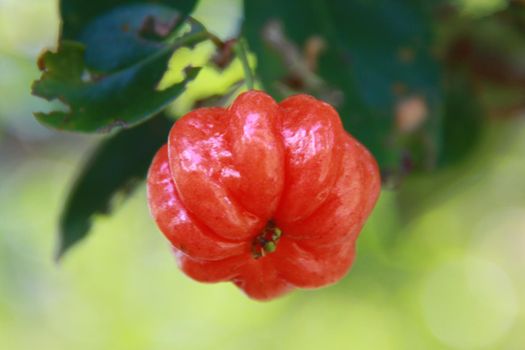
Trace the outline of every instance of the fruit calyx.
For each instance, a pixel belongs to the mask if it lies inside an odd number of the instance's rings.
[[[273,221],[268,221],[265,227],[258,236],[255,237],[252,244],[252,255],[254,259],[259,259],[263,257],[268,254],[273,253],[277,249],[277,245],[282,235],[282,230],[278,227],[277,227]]]

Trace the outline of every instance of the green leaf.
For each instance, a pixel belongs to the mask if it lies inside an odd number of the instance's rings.
[[[474,93],[473,83],[464,70],[460,69],[454,69],[447,76],[447,80],[445,84],[445,92],[446,102],[444,111],[443,130],[443,139],[447,141],[443,144],[440,162],[445,165],[455,164],[466,157],[475,147],[479,142],[483,125],[485,124],[486,115],[481,105],[478,97]]]
[[[168,62],[174,50],[184,45],[201,41],[205,38],[198,33],[191,33],[178,39],[175,43],[160,50],[129,67],[111,74],[99,76],[92,74],[86,67],[83,59],[85,47],[75,42],[62,42],[57,52],[44,52],[39,61],[39,65],[43,72],[42,78],[33,84],[33,94],[50,100],[58,99],[66,105],[66,110],[47,113],[34,113],[43,124],[59,129],[84,132],[107,131],[116,126],[127,127],[142,122],[165,107],[184,91],[186,83],[195,77],[199,69],[195,68],[186,70],[186,80],[160,91],[157,86],[166,70]]]
[[[62,20],[62,29],[61,38],[69,40],[78,40],[85,27],[96,18],[120,6],[148,2],[144,0],[65,0],[60,0],[60,12]],[[197,1],[195,0],[160,0],[155,3],[173,8],[178,11],[181,16],[186,16],[193,8]]]
[[[168,7],[152,4],[135,4],[128,6],[121,6],[98,17],[88,24],[82,32],[79,39],[86,47],[85,58],[86,66],[98,72],[110,72],[125,68],[151,55],[168,44],[160,40],[169,35],[181,21],[181,17],[178,12]],[[150,31],[162,31],[162,35],[157,34],[158,38],[152,38],[150,33],[150,37],[147,37],[148,26]]]
[[[153,119],[135,128],[121,131],[102,142],[90,157],[78,177],[70,192],[60,220],[60,241],[57,253],[57,260],[73,246],[87,236],[92,224],[93,217],[98,214],[110,214],[112,201],[119,192],[128,195],[145,178],[150,163],[155,153],[166,141],[168,134],[173,122],[162,116]]]
[[[327,100],[338,109],[346,129],[358,138],[372,151],[384,171],[401,171],[404,155],[412,150],[404,147],[415,142],[397,142],[399,132],[396,128],[395,113],[397,104],[405,98],[418,95],[426,105],[428,111],[415,139],[422,150],[425,146],[420,143],[439,144],[441,95],[439,78],[440,68],[430,51],[432,41],[431,22],[423,2],[407,0],[393,1],[335,0],[329,1],[311,0],[303,1],[251,0],[245,2],[246,13],[244,31],[250,45],[258,56],[258,73],[266,88],[278,99],[291,93],[306,92]],[[319,37],[325,48],[318,57],[316,72],[309,69],[307,57],[303,56],[304,47]]]

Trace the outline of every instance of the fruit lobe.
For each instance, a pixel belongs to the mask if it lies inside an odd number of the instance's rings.
[[[334,283],[345,275],[354,260],[356,239],[380,192],[380,178],[377,165],[372,155],[343,129],[337,112],[328,104],[306,95],[294,95],[277,104],[267,93],[250,91],[239,96],[229,108],[203,108],[192,111],[175,123],[170,132],[168,143],[159,150],[153,161],[148,174],[148,200],[151,212],[159,228],[173,245],[179,266],[191,278],[204,282],[231,281],[253,299],[266,300],[277,297],[295,288],[315,288]]]

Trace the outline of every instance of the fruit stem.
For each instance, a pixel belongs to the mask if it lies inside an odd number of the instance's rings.
[[[243,68],[245,78],[245,82],[246,86],[249,90],[253,90],[255,85],[255,75],[249,64],[247,51],[248,51],[246,42],[243,38],[239,38],[234,46],[235,53],[240,60]]]

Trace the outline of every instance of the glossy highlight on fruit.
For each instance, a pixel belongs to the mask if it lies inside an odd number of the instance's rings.
[[[175,123],[170,132],[168,142],[156,154],[148,174],[148,200],[151,212],[159,228],[173,245],[179,266],[191,278],[203,282],[232,281],[252,299],[270,300],[296,288],[316,288],[335,283],[347,273],[354,259],[356,238],[376,202],[380,191],[380,175],[374,158],[365,148],[344,130],[337,112],[328,104],[307,95],[291,96],[278,104],[268,95],[259,91],[250,91],[240,95],[229,108],[203,108],[192,111]]]

